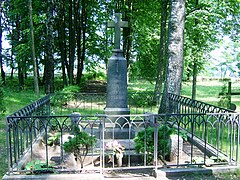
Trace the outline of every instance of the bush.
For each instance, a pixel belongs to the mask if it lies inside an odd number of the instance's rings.
[[[55,172],[53,170],[53,165],[48,165],[45,163],[44,163],[37,159],[37,160],[30,161],[25,167],[25,170],[29,171],[31,171],[26,173],[27,175],[34,174],[50,173],[51,173]]]
[[[141,93],[138,92],[130,94],[129,99],[129,105],[131,105],[135,106],[140,107],[155,106],[156,104],[156,102],[154,98],[154,93],[152,92],[147,92]]]
[[[224,108],[229,108],[230,106],[231,101],[230,103],[231,96],[227,94],[228,89],[226,88],[228,88],[226,83],[224,83],[223,88],[222,86],[221,92],[220,92],[218,97],[219,99],[219,101],[217,105]]]
[[[55,106],[61,107],[68,104],[68,102],[74,99],[75,97],[75,93],[81,92],[80,91],[80,87],[78,86],[68,86],[66,87],[62,90],[58,92],[56,92],[52,100],[51,99],[52,104],[50,105]]]
[[[94,136],[90,136],[88,133],[84,132],[81,132],[78,128],[77,131],[74,137],[72,138],[70,137],[68,142],[66,142],[63,144],[65,152],[72,153],[74,154],[76,162],[78,160],[79,160],[81,164],[81,168],[83,168],[83,164],[86,156],[87,155],[90,148],[94,146],[96,142],[96,138]]]
[[[82,82],[88,81],[91,80],[106,80],[106,73],[105,73],[101,71],[97,71],[99,72],[94,72],[83,74],[83,76],[81,80],[82,80]]]
[[[147,157],[147,162],[149,163],[153,162],[154,156],[154,129],[153,127],[149,127],[144,130],[140,131],[134,139],[135,145],[135,146],[137,153],[144,153],[146,149]],[[174,128],[170,128],[167,126],[163,126],[163,125],[158,128],[158,158],[161,159],[165,159],[169,154],[169,139],[171,134],[175,134],[175,130]],[[145,132],[146,134],[146,148],[145,145]]]

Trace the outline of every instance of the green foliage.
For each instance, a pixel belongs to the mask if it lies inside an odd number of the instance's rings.
[[[216,156],[212,156],[209,158],[215,161],[213,162],[228,162],[229,158],[224,155],[219,155],[218,157]]]
[[[75,93],[80,91],[80,87],[76,85],[71,85],[73,86],[68,86],[64,88],[61,92],[64,93]]]
[[[228,158],[224,155],[219,155],[218,157],[216,156],[211,156],[210,159],[207,159],[206,157],[205,162],[203,157],[201,157],[197,156],[193,158],[193,164],[203,164],[205,163],[206,166],[210,166],[215,163],[228,162]],[[201,166],[203,165],[199,165]]]
[[[25,166],[25,170],[31,171],[26,173],[29,175],[32,174],[50,173],[53,173],[53,165],[48,165],[47,167],[47,164],[42,162],[39,160],[35,160],[31,161]]]
[[[55,132],[57,133],[48,133],[47,145],[51,146],[56,145],[60,145],[60,139],[61,133],[59,132]]]
[[[65,152],[72,153],[74,154],[76,162],[78,160],[79,160],[81,164],[81,167],[83,167],[83,163],[87,154],[88,154],[89,149],[95,145],[96,141],[96,137],[92,136],[85,132],[81,132],[78,127],[75,131],[76,132],[73,138],[70,137],[68,142],[65,142],[63,145]]]
[[[227,83],[224,83],[224,84],[220,93],[219,98],[218,96],[219,100],[217,105],[221,107],[228,108],[230,107],[230,95],[227,94],[227,87],[228,89]]]
[[[153,92],[146,92],[146,91],[141,93],[137,92],[133,93],[129,95],[129,105],[131,105],[139,107],[144,107],[156,105],[156,102],[153,96]]]
[[[62,106],[67,105],[68,102],[72,100],[74,100],[75,96],[75,92],[76,93],[80,92],[80,87],[78,86],[68,86],[62,89],[62,90],[57,92],[56,94],[55,92],[53,99],[51,100],[52,106],[57,106],[61,107]]]
[[[82,80],[84,82],[90,80],[106,80],[106,74],[104,72],[100,71],[96,72],[92,72],[84,74]]]
[[[153,127],[149,127],[144,130],[140,131],[134,139],[136,151],[138,153],[144,153],[146,149],[147,156],[148,160],[147,158],[148,163],[150,163],[153,161],[154,155],[154,129]],[[169,139],[171,134],[174,134],[175,130],[172,128],[167,127],[169,126],[163,126],[163,125],[158,128],[158,158],[163,159],[165,159],[169,154]],[[145,140],[146,142],[146,147],[145,144]]]

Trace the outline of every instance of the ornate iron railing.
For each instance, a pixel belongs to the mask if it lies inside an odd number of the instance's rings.
[[[9,173],[14,173],[24,171],[23,169],[27,162],[38,159],[45,162],[46,166],[50,166],[54,163],[54,171],[60,172],[69,171],[74,168],[77,171],[84,169],[102,171],[112,169],[155,168],[175,166],[197,166],[221,164],[232,164],[236,165],[238,161],[239,143],[239,126],[240,121],[239,114],[212,114],[169,114],[163,115],[149,114],[118,116],[108,116],[102,115],[88,116],[84,116],[76,114],[69,116],[39,116],[25,117],[7,116],[7,135],[9,162]],[[87,157],[83,168],[73,165],[67,166],[69,159],[73,160],[68,153],[64,152],[64,142],[68,141],[68,136],[75,135],[74,128],[76,126],[88,134],[97,138],[95,146],[89,147]],[[117,168],[116,159],[108,159],[108,155],[115,153],[107,148],[106,144],[115,140],[125,147],[123,161],[123,165]],[[54,145],[48,143],[49,137],[57,133],[58,131],[60,134],[58,142]],[[140,131],[142,135],[142,143],[137,145],[134,139]],[[175,143],[169,139],[169,132],[175,135]],[[174,159],[169,158],[171,153],[173,153]],[[147,132],[147,128],[153,129]],[[211,161],[210,157],[214,157]]]
[[[184,113],[182,114],[191,113],[233,113],[234,111],[206,103],[196,100],[191,99],[186,97],[177,95],[175,94],[170,94],[169,92],[168,97],[168,98],[170,102],[170,107],[174,109],[171,109],[171,112],[176,113]]]
[[[56,93],[51,97],[52,113],[58,115],[66,115],[76,111],[81,113],[82,114],[102,114],[104,113],[104,109],[106,106],[106,93]],[[136,92],[134,93],[132,92],[128,94],[128,103],[132,114],[142,114],[146,112],[152,112],[157,113],[158,108],[159,106],[158,102],[154,99],[154,93],[152,92]]]
[[[29,105],[26,106],[10,115],[8,116],[24,116],[41,115],[49,115],[50,113],[50,95],[47,95],[34,102]]]
[[[48,168],[54,162],[54,171],[61,172],[65,170],[70,171],[73,166],[67,167],[66,160],[71,156],[64,152],[64,143],[68,140],[68,136],[75,135],[74,127],[79,127],[81,131],[87,132],[89,135],[97,138],[95,146],[90,147],[87,156],[83,169],[89,169],[90,164],[92,170],[101,171],[108,169],[149,168],[156,168],[172,166],[197,166],[221,164],[237,164],[238,162],[240,131],[239,126],[240,122],[239,113],[234,113],[229,110],[176,95],[169,94],[169,98],[173,112],[172,114],[153,114],[149,113],[141,114],[118,116],[108,116],[99,114],[93,115],[83,115],[83,109],[94,109],[96,105],[103,109],[105,95],[94,94],[92,97],[87,94],[79,94],[74,96],[69,104],[69,97],[66,97],[67,101],[61,101],[65,98],[61,94],[59,99],[52,98],[51,105],[58,103],[64,107],[74,104],[78,108],[73,110],[79,112],[62,116],[48,115],[53,111],[49,109],[50,97],[49,95],[11,115],[7,116],[6,133],[7,131],[7,147],[9,167],[8,174],[22,172],[27,162],[39,159],[45,163]],[[107,156],[114,153],[113,151],[106,149],[106,144],[115,140],[125,146],[125,150],[124,154],[122,167],[117,167],[116,159],[111,159],[111,164]],[[60,134],[57,145],[50,145],[47,141],[57,134]],[[142,145],[141,149],[136,143],[134,139],[140,131],[142,134]],[[174,132],[175,137],[167,138],[170,132]],[[83,170],[78,167],[74,167],[76,171]],[[130,107],[137,106],[132,101]],[[146,108],[141,110],[151,111]],[[146,131],[149,127],[152,130]],[[147,107],[152,108],[152,104]],[[170,158],[171,153],[174,158]],[[169,132],[169,128],[174,128],[170,131]]]

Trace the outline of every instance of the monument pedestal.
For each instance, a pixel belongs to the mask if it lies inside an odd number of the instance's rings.
[[[112,121],[113,122],[115,123],[115,128],[127,128],[129,127],[128,122],[129,124],[130,117],[128,116],[130,113],[130,112],[129,108],[106,108],[105,110],[105,114],[108,115],[106,120],[108,121],[107,123]],[[124,116],[125,115],[127,116]]]
[[[105,123],[105,139],[112,139],[114,136],[114,139],[126,139],[134,137],[134,132],[129,132],[129,124],[130,116],[129,118],[130,111],[128,107],[128,102],[127,79],[127,62],[123,55],[123,51],[119,49],[114,49],[112,55],[108,61],[107,84],[107,99],[105,111],[106,116]]]
[[[106,108],[105,111],[105,113],[107,116],[105,120],[105,125],[104,138],[107,139],[112,139],[114,136],[114,139],[130,139],[134,138],[135,134],[134,130],[132,129],[128,129],[130,128],[129,124],[130,118],[128,115],[130,114],[130,112],[129,108]]]

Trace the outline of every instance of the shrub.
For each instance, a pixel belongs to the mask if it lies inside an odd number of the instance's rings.
[[[130,94],[129,99],[129,104],[134,106],[141,107],[151,106],[156,105],[156,101],[154,99],[153,92],[147,92],[141,93],[138,92]]]
[[[149,127],[144,130],[140,131],[134,139],[135,145],[135,146],[137,153],[144,153],[146,149],[147,157],[147,162],[150,163],[153,161],[154,155],[154,129],[153,127]],[[170,128],[167,126],[160,126],[158,129],[158,158],[163,159],[165,159],[169,154],[169,138],[171,134],[174,134],[175,130],[176,129]],[[146,134],[146,148],[145,145],[145,132]]]
[[[144,130],[140,131],[134,139],[135,145],[135,146],[137,153],[142,153],[146,152],[147,154],[147,162],[149,163],[153,162],[154,156],[154,129],[153,127],[149,127]],[[178,131],[174,128],[170,128],[169,126],[165,126],[163,125],[158,128],[158,158],[161,159],[165,159],[169,158],[170,152],[170,145],[169,143],[170,135],[174,134],[178,134]],[[187,134],[181,131],[180,130],[179,135],[184,139],[182,140],[187,141]],[[145,145],[145,132],[146,134],[146,148]]]
[[[29,175],[32,174],[36,174],[47,173],[51,173],[55,172],[53,170],[53,168],[54,170],[53,165],[47,165],[47,164],[42,162],[39,160],[32,160],[34,161],[30,161],[25,167],[25,170],[31,171],[29,172],[25,173]]]
[[[55,94],[52,100],[51,99],[52,104],[50,105],[56,106],[63,107],[61,106],[67,105],[67,103],[75,98],[75,93],[81,92],[80,91],[80,87],[78,86],[70,86],[66,87],[62,90],[56,93]]]
[[[66,142],[63,144],[65,152],[72,153],[74,154],[76,162],[78,160],[79,160],[81,164],[81,168],[83,168],[83,164],[86,156],[87,155],[90,148],[94,146],[96,142],[96,138],[94,136],[90,136],[88,133],[84,132],[81,132],[78,128],[77,132],[78,131],[73,138],[70,137],[68,142]]]
[[[227,88],[228,88],[226,83],[225,82],[222,88],[220,93],[219,94],[219,101],[217,105],[224,108],[229,108],[230,106],[230,97],[231,99],[230,95],[227,94]]]
[[[57,133],[48,133],[47,145],[48,144],[50,146],[56,145],[60,145],[60,141],[61,133],[59,132],[55,132]]]

